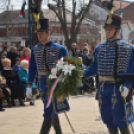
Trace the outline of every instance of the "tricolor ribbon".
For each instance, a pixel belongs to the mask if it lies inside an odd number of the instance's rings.
[[[60,81],[63,75],[63,71],[59,76],[58,78],[57,76],[57,78],[54,82],[51,88],[49,96],[47,101],[46,108],[48,108],[50,106],[53,94],[55,89],[57,85]]]
[[[127,50],[128,52],[129,46],[127,43],[125,46],[125,52]]]
[[[55,56],[55,52],[50,52],[49,60],[50,58],[50,61],[52,57]]]

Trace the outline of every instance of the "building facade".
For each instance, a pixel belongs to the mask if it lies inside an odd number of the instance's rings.
[[[28,12],[26,9],[26,19],[20,18],[19,17],[19,10],[14,10],[16,11],[6,11],[1,13],[0,16],[0,50],[3,46],[3,45],[8,47],[9,49],[11,46],[15,46],[19,48],[22,46],[29,46],[28,27]],[[80,26],[80,31],[77,37],[77,43],[81,50],[82,46],[82,44],[86,42],[90,44],[94,42],[97,39],[100,39],[99,28],[98,29],[95,25],[95,22],[92,20],[85,18],[82,23],[81,28]],[[58,43],[62,45],[65,45],[65,41],[61,26],[59,21],[55,14],[55,13],[48,9],[42,9],[44,17],[49,19],[50,21],[50,29],[51,35],[50,37],[53,41]],[[67,30],[69,35],[70,35],[71,23],[71,14],[70,12],[66,12],[67,20]],[[93,37],[96,36],[96,39]]]

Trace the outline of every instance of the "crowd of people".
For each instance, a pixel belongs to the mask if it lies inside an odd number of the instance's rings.
[[[28,75],[28,70],[31,53],[31,52],[30,48],[26,47],[22,47],[20,51],[18,51],[16,47],[11,47],[10,51],[8,52],[6,48],[3,48],[3,49],[0,54],[0,111],[4,111],[6,109],[3,109],[2,105],[3,101],[6,101],[8,105],[8,107],[16,106],[15,101],[13,100],[18,99],[20,106],[25,106],[25,101],[29,101],[30,103],[30,105],[34,105],[34,98],[27,98],[26,95],[26,91]]]
[[[15,47],[12,46],[10,49],[9,53],[6,48],[2,48],[4,49],[0,52],[0,83],[1,81],[0,88],[0,111],[4,111],[4,109],[2,107],[2,103],[5,98],[9,108],[16,105],[14,100],[17,98],[21,106],[25,106],[24,102],[26,101],[26,93],[28,74],[28,69],[30,60],[31,52],[30,48],[26,47],[21,47],[20,51]],[[69,56],[70,57],[78,57],[81,61],[80,67],[83,69],[85,69],[89,67],[93,60],[94,54],[91,50],[88,44],[86,43],[83,44],[83,47],[82,52],[79,48],[76,44],[77,43],[73,43],[70,50],[68,50]],[[78,92],[75,94],[81,94],[84,92],[90,92],[89,87],[88,85],[83,82],[83,84],[81,84],[81,83],[77,85]],[[94,86],[94,80],[92,77],[85,81],[89,84],[90,83],[93,88]],[[27,98],[30,102],[30,105],[34,105],[34,100],[33,98],[29,99]],[[35,83],[33,83],[35,86],[36,87]]]
[[[89,43],[84,43],[83,45],[82,52],[79,48],[76,43],[72,43],[71,48],[68,52],[69,52],[69,57],[78,57],[78,60],[79,58],[81,62],[80,66],[82,69],[86,69],[90,66],[93,61],[94,55],[94,51],[92,50],[91,49],[89,45],[87,44]],[[86,92],[91,93],[95,90],[94,85],[94,78],[92,77],[88,78],[84,78],[83,76],[82,81],[83,82],[77,85],[77,90],[78,90],[77,94],[82,94]]]

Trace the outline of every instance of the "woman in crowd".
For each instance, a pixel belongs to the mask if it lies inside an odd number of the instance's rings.
[[[29,64],[27,60],[22,60],[20,64],[20,68],[21,67],[18,73],[19,79],[20,86],[21,84],[23,86],[23,90],[26,97],[26,91],[27,83],[26,85],[27,79],[27,75],[28,77],[27,73]],[[32,95],[30,101],[31,99],[30,104],[30,105],[34,105],[32,101]]]
[[[89,53],[89,47],[85,46],[84,48],[83,46],[83,65],[85,65],[85,69],[89,67],[91,64],[93,60],[92,55],[93,54]],[[92,83],[90,84],[94,89],[94,81],[93,77],[86,79],[83,77],[83,81],[87,82],[88,83]],[[89,89],[89,88],[85,83],[84,85],[84,89],[86,92],[90,92]],[[92,91],[94,91],[93,89]]]
[[[27,79],[27,73],[28,65],[28,61],[26,60],[22,60],[20,64],[20,68],[21,67],[19,71],[18,70],[19,84],[23,86],[23,90],[26,95],[26,91],[27,83],[26,85]]]
[[[11,107],[12,106],[10,100],[11,92],[9,88],[7,87],[6,80],[1,74],[0,77],[0,111],[4,111],[3,107],[2,109],[2,104],[3,98],[4,96],[8,104],[8,107]]]
[[[92,62],[93,60],[92,56],[89,54],[89,48],[88,47],[84,47],[83,50],[83,64],[88,68]]]
[[[6,83],[11,90],[11,100],[12,100],[11,102],[13,106],[15,106],[14,99],[18,98],[21,106],[25,106],[25,104],[23,102],[24,96],[23,87],[19,84],[19,80],[18,75],[16,70],[11,68],[11,60],[7,58],[5,58],[2,62],[3,67],[3,71],[1,72],[2,76],[4,76],[6,79]]]
[[[20,65],[21,61],[25,59],[26,61],[27,59],[29,63],[30,61],[31,52],[30,48],[26,47],[24,50],[24,55],[20,57],[19,63]]]
[[[0,73],[3,69],[2,62],[6,57],[7,56],[0,56]]]

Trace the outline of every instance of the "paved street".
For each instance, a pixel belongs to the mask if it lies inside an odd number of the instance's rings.
[[[42,115],[43,113],[43,105],[41,101],[42,100],[37,100],[35,106],[30,106],[28,102],[26,102],[26,107],[21,107],[17,106],[12,108],[6,108],[6,111],[4,112],[0,112],[0,134],[39,134],[40,129],[43,119]],[[95,98],[95,94],[89,94],[91,95],[86,95],[74,96],[70,97],[69,103],[71,108],[70,112],[67,112],[69,118],[74,128],[76,133],[89,134],[106,134],[106,128],[101,121],[98,109],[97,102],[94,98]],[[63,132],[63,134],[72,134],[71,128],[70,127],[66,119],[64,114],[60,114],[60,120]],[[53,128],[51,128],[51,130],[50,134],[54,134]]]

